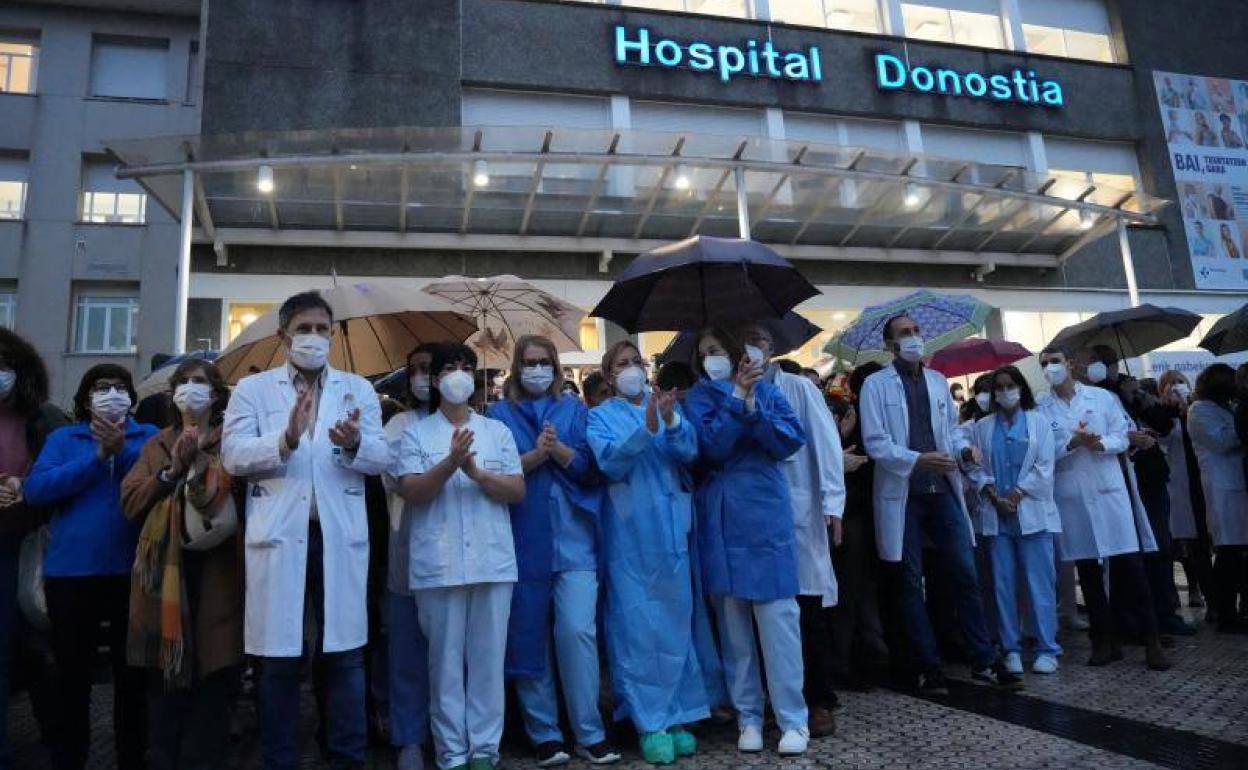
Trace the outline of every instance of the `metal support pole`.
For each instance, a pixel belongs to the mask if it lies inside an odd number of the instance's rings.
[[[177,269],[177,284],[175,304],[175,322],[173,348],[175,354],[186,353],[187,315],[188,311],[194,202],[194,171],[186,170],[183,175],[180,235]]]
[[[1139,294],[1135,268],[1125,219],[1117,218],[1117,224],[1118,238],[1123,267],[1126,280],[1130,306],[1137,307],[1141,304]],[[1145,354],[1140,356],[1143,373],[1138,376],[1143,378],[1151,376],[1151,367],[1149,356]]]
[[[739,237],[744,240],[751,240],[751,227],[747,192],[745,184],[745,170],[739,166],[734,169],[734,181],[736,189],[738,222],[739,226]]]

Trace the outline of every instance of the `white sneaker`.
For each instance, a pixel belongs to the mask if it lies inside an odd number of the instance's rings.
[[[1032,669],[1033,673],[1050,675],[1058,672],[1059,664],[1057,657],[1049,654],[1039,654],[1033,664]]]
[[[805,753],[807,749],[810,736],[808,728],[804,727],[798,729],[785,731],[778,745],[778,753],[783,756],[798,755]]]
[[[1024,671],[1020,656],[1017,652],[1009,652],[1004,659],[1004,664],[1007,671],[1012,674],[1018,675],[1022,675]]]
[[[738,741],[738,750],[742,752],[753,753],[763,751],[763,738],[760,728],[755,726],[747,726],[741,729]]]

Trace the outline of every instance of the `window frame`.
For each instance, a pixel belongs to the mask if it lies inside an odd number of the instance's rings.
[[[127,101],[154,104],[166,104],[170,102],[169,78],[172,55],[172,39],[165,37],[95,34],[92,39],[89,77],[87,85],[87,98],[101,100]],[[111,46],[117,48],[163,50],[164,58],[163,72],[164,78],[160,96],[140,96],[120,94],[100,93],[99,75],[97,71],[97,53],[102,46]]]
[[[17,292],[10,287],[0,289],[0,328],[14,329],[16,322]]]
[[[18,34],[0,32],[0,43],[6,43],[31,46],[32,52],[30,56],[30,67],[29,90],[23,91],[11,90],[10,85],[13,74],[12,60],[21,55],[4,52],[0,52],[0,57],[10,60],[5,70],[4,82],[0,82],[0,94],[34,95],[38,93],[38,79],[41,48],[39,36],[25,36]]]
[[[81,292],[76,298],[74,309],[72,352],[76,354],[95,355],[134,355],[137,351],[139,299],[135,295]],[[126,339],[129,347],[122,349],[111,348],[113,310],[126,309]],[[102,310],[104,325],[100,335],[104,345],[99,348],[91,348],[88,343],[91,336],[87,328],[92,310]]]

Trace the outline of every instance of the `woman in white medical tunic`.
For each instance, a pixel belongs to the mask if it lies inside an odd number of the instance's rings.
[[[506,425],[475,413],[467,405],[474,388],[475,353],[464,345],[456,344],[436,347],[431,362],[431,415],[406,428],[393,474],[400,479],[400,492],[411,507],[409,582],[417,605],[420,624],[427,639],[432,731],[440,770],[492,770],[498,761],[504,714],[504,656],[512,590],[517,572],[508,506],[525,498],[524,478],[514,439]]]

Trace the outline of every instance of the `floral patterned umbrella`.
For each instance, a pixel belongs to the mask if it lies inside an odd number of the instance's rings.
[[[587,313],[576,306],[539,289],[511,274],[485,278],[448,276],[424,287],[424,291],[451,304],[456,310],[476,318],[479,331],[468,342],[478,353],[480,367],[505,369],[510,365],[516,338],[530,334],[549,337],[561,353],[581,350],[579,335],[580,322]]]
[[[856,320],[825,346],[824,352],[847,364],[854,365],[872,360],[883,362],[891,360],[891,355],[884,350],[883,331],[885,323],[895,315],[906,314],[917,322],[925,342],[925,356],[929,356],[942,348],[979,332],[993,307],[969,295],[942,294],[928,290],[920,290],[882,304],[866,308]]]

